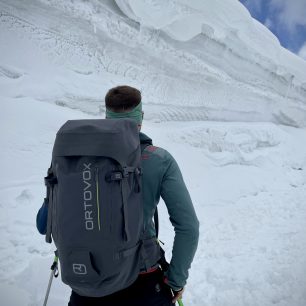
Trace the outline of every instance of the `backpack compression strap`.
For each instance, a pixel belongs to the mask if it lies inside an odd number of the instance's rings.
[[[130,240],[130,234],[128,220],[127,215],[128,217],[128,210],[127,212],[128,207],[127,200],[129,196],[131,190],[128,180],[129,175],[134,175],[135,183],[134,188],[134,192],[139,193],[140,191],[140,178],[142,174],[142,173],[140,168],[133,167],[123,166],[121,170],[114,171],[110,171],[106,176],[106,179],[108,182],[113,181],[119,181],[120,183],[122,201],[123,205],[124,235],[125,240],[128,241]]]
[[[45,202],[46,202],[48,206],[47,225],[47,229],[45,239],[47,243],[52,243],[52,239],[51,235],[52,229],[52,214],[53,194],[53,188],[56,183],[57,185],[57,178],[54,176],[52,168],[52,163],[50,167],[48,170],[47,175],[44,179],[46,187],[46,195]]]
[[[120,181],[122,198],[123,204],[124,224],[124,232],[126,241],[130,241],[129,223],[128,225],[127,210],[128,206],[127,203],[127,199],[130,191],[130,187],[127,179],[130,173],[133,173],[137,182],[139,182],[141,174],[142,174],[140,169],[133,167],[123,167],[123,176],[121,180]],[[140,187],[139,183],[135,184],[138,185],[135,191],[136,192],[140,192]]]

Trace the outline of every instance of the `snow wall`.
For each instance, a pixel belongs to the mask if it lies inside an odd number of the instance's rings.
[[[0,29],[1,33],[0,74],[9,81],[0,83],[14,97],[35,96],[36,99],[74,108],[93,114],[104,113],[103,99],[106,92],[110,87],[122,84],[136,86],[142,90],[146,118],[156,121],[185,120],[252,121],[267,121],[294,126],[306,126],[306,62],[280,46],[279,41],[269,30],[252,18],[242,4],[235,0],[192,0],[115,0],[100,1],[62,0],[1,0]],[[42,76],[40,70],[34,67],[45,66],[46,74]],[[54,89],[51,97],[49,87]]]

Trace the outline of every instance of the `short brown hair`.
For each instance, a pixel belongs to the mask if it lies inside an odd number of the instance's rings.
[[[106,107],[112,111],[119,112],[129,111],[130,110],[137,106],[141,101],[141,93],[138,89],[125,85],[123,86],[118,86],[110,89],[106,95],[105,98],[105,103]]]

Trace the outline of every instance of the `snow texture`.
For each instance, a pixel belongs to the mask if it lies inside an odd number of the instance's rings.
[[[164,1],[160,0],[132,1],[91,1],[33,0],[25,2],[18,0],[2,0],[0,21],[2,37],[1,51],[3,66],[0,71],[3,76],[13,71],[17,64],[31,63],[34,56],[38,56],[35,66],[25,67],[24,86],[18,90],[18,94],[26,96],[29,89],[36,98],[51,101],[94,114],[99,110],[101,94],[114,84],[129,82],[142,89],[149,119],[157,121],[206,120],[239,121],[268,121],[294,126],[306,126],[306,62],[280,46],[275,36],[251,17],[240,3],[234,0],[220,1]],[[58,80],[48,78],[54,69],[63,71],[58,75],[69,74],[69,77]],[[32,91],[31,85],[39,80],[42,84],[38,90]],[[15,56],[13,66],[7,68],[5,63],[12,63],[5,58]],[[16,92],[16,88],[8,88],[9,92]],[[104,82],[97,82],[97,78],[103,78]],[[82,83],[83,87],[78,86],[78,82]],[[41,56],[45,57],[43,65]]]
[[[184,299],[185,306],[306,306],[306,205],[306,62],[281,47],[275,37],[265,28],[253,19],[241,4],[234,0],[168,0],[92,1],[70,0],[0,0],[0,7],[0,141],[2,145],[0,164],[1,169],[0,192],[0,284],[1,306],[42,306],[55,246],[46,244],[35,228],[35,218],[44,196],[43,178],[50,162],[52,146],[57,129],[68,119],[99,118],[104,116],[103,98],[108,88],[121,84],[136,86],[142,89],[145,114],[143,131],[152,137],[157,145],[168,149],[178,161],[190,192],[201,224],[199,247],[191,269]],[[164,204],[160,203],[161,240],[166,242],[167,258],[171,257],[173,233]],[[48,306],[66,305],[71,291],[58,280],[54,280]]]

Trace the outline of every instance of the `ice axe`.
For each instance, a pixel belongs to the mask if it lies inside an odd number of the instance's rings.
[[[58,267],[58,253],[59,252],[55,251],[55,255],[53,263],[51,267],[51,272],[47,289],[44,301],[43,306],[46,306],[47,304],[48,299],[52,283],[53,277],[57,278],[59,274]]]

